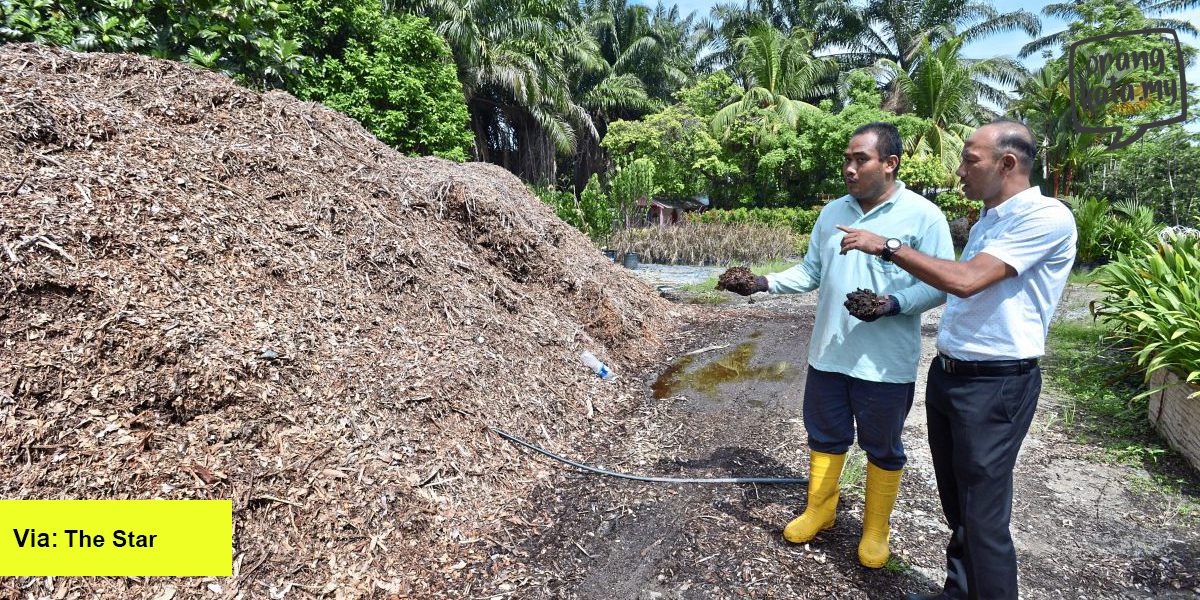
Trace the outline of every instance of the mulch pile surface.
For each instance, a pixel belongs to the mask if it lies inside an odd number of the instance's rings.
[[[493,424],[568,455],[582,439],[634,405],[636,381],[603,382],[577,359],[587,349],[621,373],[652,357],[681,312],[610,261],[499,166],[402,157],[346,116],[280,92],[254,93],[219,74],[140,56],[76,53],[33,45],[0,46],[0,269],[0,499],[233,499],[233,573],[230,578],[19,578],[0,583],[0,597],[114,598],[471,597],[520,585],[506,580],[512,560],[497,532],[513,521],[547,467],[487,430]]]

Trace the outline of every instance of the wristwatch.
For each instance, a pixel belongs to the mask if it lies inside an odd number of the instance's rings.
[[[886,261],[891,261],[891,258],[894,253],[899,250],[902,245],[902,241],[897,238],[891,238],[886,240],[884,247],[880,255],[881,258]]]

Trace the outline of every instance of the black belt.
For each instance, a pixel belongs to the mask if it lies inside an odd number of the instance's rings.
[[[945,373],[953,375],[974,376],[989,376],[1022,374],[1030,371],[1038,366],[1038,358],[1015,360],[981,361],[964,361],[956,360],[939,353],[937,360]]]

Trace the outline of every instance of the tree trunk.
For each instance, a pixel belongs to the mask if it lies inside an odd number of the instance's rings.
[[[474,142],[472,150],[472,157],[474,161],[485,162],[489,160],[489,146],[488,127],[489,115],[483,112],[487,108],[474,101],[469,104],[470,123],[474,138]]]
[[[606,162],[606,151],[599,144],[600,140],[592,138],[585,134],[580,136],[575,156],[574,166],[574,176],[575,192],[577,196],[581,194],[591,176],[605,170]],[[597,130],[601,140],[605,134],[606,128],[602,120],[596,119]]]
[[[1168,180],[1171,192],[1170,201],[1171,199],[1171,209],[1175,227],[1179,225],[1179,220],[1177,206],[1176,190],[1173,184],[1173,178],[1172,174],[1174,161],[1173,160],[1168,163],[1167,176],[1168,174]]]

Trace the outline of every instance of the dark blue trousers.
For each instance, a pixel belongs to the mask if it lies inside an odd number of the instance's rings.
[[[1019,449],[1032,421],[1041,387],[1041,374],[1038,368],[1022,374],[991,376],[952,375],[945,372],[935,358],[929,372],[926,394],[926,405],[929,441],[941,502],[952,536],[947,548],[947,575],[943,594],[952,600],[1018,600],[1016,557],[1010,531],[1010,520],[1013,492],[1013,470]]]
[[[810,449],[829,454],[844,454],[855,440],[856,423],[859,444],[872,464],[884,470],[899,470],[906,464],[906,457],[901,439],[904,422],[912,406],[916,383],[885,383],[868,381],[837,373],[818,370],[810,366],[807,373],[803,404],[803,417]]]

